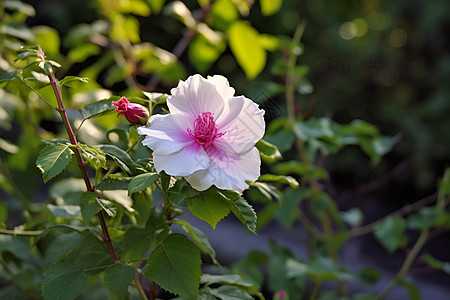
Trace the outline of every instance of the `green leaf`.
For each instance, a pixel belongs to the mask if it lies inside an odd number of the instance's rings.
[[[243,21],[235,21],[230,27],[228,31],[228,35],[230,47],[237,61],[242,68],[249,79],[253,79],[263,70],[266,63],[266,52],[262,45],[261,45],[259,33],[247,23]]]
[[[200,72],[204,72],[208,70],[212,65],[220,56],[226,48],[226,44],[221,35],[207,27],[207,34],[197,34],[189,46],[188,53],[190,60],[194,65],[196,69]]]
[[[263,16],[267,16],[275,13],[279,11],[283,2],[283,0],[260,0],[261,10]]]
[[[206,285],[207,286],[219,284],[224,285],[231,285],[246,288],[252,287],[256,286],[253,283],[246,281],[238,274],[213,275],[211,274],[203,274],[201,278],[201,283]]]
[[[81,216],[80,207],[77,205],[62,205],[58,206],[56,205],[48,204],[47,207],[52,214],[57,217],[66,218],[76,218]]]
[[[20,80],[20,79],[17,75],[22,73],[23,72],[19,70],[15,70],[15,71],[4,73],[0,75],[0,87],[2,87],[8,83],[9,81],[14,80]]]
[[[106,176],[103,180],[98,183],[96,187],[99,190],[127,190],[130,182],[131,178],[127,177],[123,178],[124,177],[120,177]]]
[[[98,198],[96,198],[97,203],[98,203],[105,212],[111,217],[115,217],[117,212],[117,208],[115,206],[113,202],[106,200]]]
[[[83,269],[78,267],[64,264],[49,267],[44,274],[44,280],[42,284],[42,294],[45,299],[54,300],[52,299],[67,300],[71,300],[78,297],[87,284],[88,278]]]
[[[428,254],[426,254],[421,257],[423,261],[424,261],[429,265],[434,268],[439,269],[447,273],[448,274],[450,274],[450,262],[444,262],[436,259],[430,255]]]
[[[163,288],[171,292],[185,297],[189,299],[196,299],[197,297],[201,274],[201,260],[198,248],[183,235],[175,233],[168,236],[151,254],[143,271],[144,275],[157,283]]]
[[[123,249],[123,253],[121,256],[121,261],[125,262],[130,261],[141,259],[149,250],[151,246],[151,240],[149,235],[146,229],[137,227],[133,227],[127,230],[123,238],[122,245]]]
[[[65,76],[60,82],[60,86],[66,85],[72,82],[76,81],[86,83],[88,83],[89,79],[87,78],[80,77],[74,76]],[[103,100],[99,101],[100,102]],[[96,103],[98,103],[97,101]]]
[[[395,216],[393,217],[388,217],[376,224],[374,228],[374,233],[379,242],[391,253],[395,251],[398,248],[406,243],[406,237],[404,232],[406,225],[405,220],[399,216]]]
[[[110,290],[111,299],[115,300],[119,300],[126,299],[128,294],[128,288],[133,280],[135,276],[135,271],[133,267],[129,265],[120,263],[116,263],[105,270],[104,276],[104,280],[106,287]]]
[[[242,197],[236,201],[234,201],[230,202],[230,206],[233,213],[241,222],[242,224],[246,226],[248,230],[256,234],[256,228],[257,216],[254,210],[250,204],[243,198]]]
[[[265,161],[269,162],[269,163],[277,161],[283,157],[276,146],[262,139],[257,142],[255,146],[259,151],[262,159]]]
[[[85,224],[89,224],[89,220],[98,213],[98,212],[101,208],[100,204],[97,201],[97,196],[95,193],[89,192],[85,192],[81,195],[80,202],[81,210],[81,214],[83,218]]]
[[[408,290],[409,298],[411,300],[420,300],[422,299],[420,291],[418,287],[415,283],[411,281],[406,278],[396,278],[395,281],[397,285],[404,287]]]
[[[151,185],[158,179],[159,175],[160,174],[154,173],[145,173],[136,176],[132,178],[128,186],[128,194],[130,195],[134,193],[139,192],[144,190]]]
[[[112,101],[116,101],[120,99],[121,98],[116,96],[111,98],[102,100],[92,103],[88,104],[83,107],[79,109],[80,114],[82,115],[83,119],[88,119],[102,115],[110,112],[114,110],[116,108],[115,107],[112,103]]]
[[[96,170],[99,170],[100,168],[107,169],[106,162],[106,153],[101,150],[97,147],[84,144],[80,143],[77,144],[79,145],[77,145],[81,152],[86,162],[90,163],[92,167]]]
[[[288,189],[284,194],[284,200],[281,204],[277,209],[275,213],[275,218],[282,224],[287,228],[290,228],[293,223],[296,219],[298,215],[298,206],[303,199],[307,196],[307,189]]]
[[[255,182],[250,184],[251,187],[255,187],[264,198],[269,201],[275,201],[279,203],[283,202],[284,196],[282,192],[274,186],[266,183],[259,182]]]
[[[202,231],[183,220],[178,220],[177,219],[176,224],[180,225],[191,237],[191,238],[197,247],[206,254],[208,254],[211,258],[213,260],[214,264],[219,264],[215,257],[215,251],[212,247],[207,238],[207,237]]]
[[[38,157],[36,161],[36,165],[43,175],[44,184],[51,179],[58,175],[64,170],[71,160],[73,152],[69,147],[69,145],[57,144],[49,145],[43,148],[40,152]]]
[[[129,175],[133,175],[137,173],[136,167],[133,161],[127,152],[113,145],[103,145],[99,148],[105,152],[115,160],[122,169],[124,171]]]
[[[360,226],[363,220],[363,215],[362,211],[358,208],[354,207],[346,211],[340,211],[339,214],[342,220],[346,222],[348,224],[352,226]]]
[[[367,267],[366,267],[358,271],[357,275],[363,284],[368,285],[373,285],[377,283],[380,279],[382,275],[381,274],[378,270],[373,268]]]
[[[152,245],[155,243],[159,243],[165,239],[170,233],[170,228],[167,222],[167,218],[163,212],[158,212],[155,207],[150,210],[150,215],[146,224],[147,234],[151,237]]]
[[[445,212],[437,207],[425,207],[418,212],[409,216],[407,220],[409,228],[414,229],[428,229],[432,227],[436,227],[445,224],[446,220]]]
[[[220,299],[233,300],[252,300],[254,299],[249,293],[234,286],[221,286],[219,287],[214,289],[210,288],[203,288],[202,291]]]
[[[299,184],[296,179],[290,176],[279,175],[269,174],[262,174],[258,179],[258,181],[263,181],[276,182],[285,183],[289,184],[292,188],[296,188],[299,187]]]
[[[186,199],[189,208],[192,214],[211,225],[214,230],[216,225],[222,218],[228,215],[230,211],[230,207],[228,203],[228,199],[218,190],[214,187],[212,187],[207,190],[199,193],[193,197]]]

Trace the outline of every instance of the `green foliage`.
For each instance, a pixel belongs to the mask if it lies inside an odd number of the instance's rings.
[[[370,0],[346,10],[339,2],[323,4],[319,1],[219,0],[215,1],[99,0],[92,7],[82,2],[54,7],[54,16],[23,2],[6,0],[0,3],[0,184],[2,200],[0,204],[0,299],[67,299],[90,298],[135,299],[142,283],[144,290],[156,295],[159,288],[140,279],[131,284],[145,260],[144,276],[183,299],[263,299],[260,289],[280,300],[285,291],[286,299],[382,299],[385,295],[347,294],[345,284],[377,285],[382,275],[377,265],[350,273],[340,262],[342,248],[349,240],[372,232],[389,254],[410,244],[401,269],[384,291],[397,286],[406,288],[411,299],[420,299],[418,284],[406,276],[426,240],[411,243],[417,231],[435,236],[449,229],[450,168],[442,174],[448,154],[448,89],[445,84],[450,66],[433,39],[438,39],[446,12],[437,3],[426,5],[416,18],[421,24],[402,19],[405,3],[369,5]],[[226,75],[238,95],[245,94],[265,110],[266,136],[256,144],[262,159],[262,175],[242,194],[213,187],[201,192],[194,190],[185,179],[156,171],[148,149],[142,145],[136,127],[117,117],[112,102],[124,96],[148,107],[150,114],[167,110],[168,91],[194,69],[202,73]],[[306,231],[304,245],[292,245],[309,249],[307,259],[297,259],[290,250],[271,242],[269,253],[254,249],[242,262],[232,262],[229,268],[209,266],[216,275],[202,274],[200,250],[219,266],[221,262],[207,235],[180,216],[189,212],[215,228],[231,211],[247,230],[256,234],[266,225],[281,224],[284,228]],[[411,204],[367,225],[367,200],[392,194],[379,191],[387,181],[396,184],[406,178],[400,168],[390,170],[401,156],[415,181],[404,198],[391,204],[400,208],[402,199]],[[433,248],[419,259],[433,269],[450,272],[448,261],[434,258]],[[440,175],[437,194],[416,202],[414,192],[424,186],[429,192]],[[416,54],[406,77],[401,66],[408,52]],[[422,55],[424,45],[436,45],[432,62]],[[370,63],[374,57],[390,66],[362,67],[357,63]],[[404,28],[406,45],[394,46]],[[45,19],[56,25],[28,27]],[[55,91],[67,107],[56,106]],[[181,227],[185,234],[172,233],[172,225]],[[348,67],[335,59],[351,57]],[[340,288],[327,292],[323,282]],[[430,74],[421,67],[426,60]],[[353,203],[355,194],[364,201]],[[382,157],[394,151],[387,161]],[[78,164],[70,163],[75,154]],[[374,197],[365,198],[368,190]]]
[[[131,195],[131,194],[145,190],[146,188],[150,186],[158,179],[159,175],[156,173],[145,173],[136,176],[132,178],[128,185],[128,194]]]
[[[105,284],[110,291],[111,299],[125,299],[128,294],[128,288],[133,280],[135,275],[135,271],[132,266],[120,263],[116,263],[118,264],[114,264],[106,269],[104,275],[104,280]]]
[[[42,286],[42,294],[45,299],[68,299],[66,300],[75,299],[80,294],[87,284],[88,278],[82,268],[70,265],[60,264],[48,268],[44,275],[45,279]]]
[[[266,63],[267,55],[265,50],[261,42],[260,34],[252,27],[249,24],[242,21],[235,21],[230,27],[227,32],[231,49],[239,64],[250,79],[255,78],[263,69]]]
[[[64,170],[72,159],[73,151],[71,150],[69,145],[57,144],[49,145],[43,148],[40,152],[38,157],[36,161],[36,165],[43,175],[44,182],[46,182],[58,175]]]
[[[185,200],[191,212],[197,217],[210,224],[214,230],[217,223],[223,218],[229,214],[231,208],[228,202],[229,200],[226,196],[214,187],[212,187],[205,191],[200,192],[196,195]]]
[[[406,243],[406,237],[404,232],[406,225],[404,219],[398,216],[393,217],[388,217],[377,224],[374,229],[374,233],[376,237],[383,246],[391,253],[395,251],[399,247]]]
[[[189,299],[196,299],[198,292],[198,287],[200,282],[201,272],[200,268],[201,264],[200,253],[193,243],[188,240],[185,236],[178,234],[171,234],[152,252],[143,271],[144,275],[150,279],[155,281],[163,288],[171,292],[182,295]]]

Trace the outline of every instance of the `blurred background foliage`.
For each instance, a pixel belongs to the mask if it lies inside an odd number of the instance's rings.
[[[246,0],[187,1],[141,0],[53,0],[25,1],[3,0],[0,4],[0,70],[11,73],[21,62],[13,63],[22,44],[41,44],[48,58],[62,63],[57,74],[59,78],[73,75],[90,78],[88,84],[72,81],[63,90],[68,106],[74,108],[115,95],[142,97],[141,90],[168,93],[177,81],[195,73],[225,75],[239,95],[244,94],[258,103],[266,110],[267,140],[276,145],[283,156],[283,162],[273,165],[270,157],[265,159],[264,171],[295,176],[301,184],[309,187],[319,181],[326,193],[311,194],[300,189],[277,189],[258,181],[248,192],[249,199],[286,200],[287,205],[276,211],[265,205],[259,216],[260,227],[272,217],[287,227],[291,227],[295,217],[288,213],[306,197],[317,198],[314,214],[323,220],[329,216],[320,209],[332,204],[330,194],[341,211],[357,206],[366,213],[365,222],[377,219],[396,209],[433,193],[449,162],[450,146],[450,41],[447,37],[450,26],[449,1],[313,0],[258,1]],[[10,83],[7,90],[0,90],[0,142],[2,171],[0,184],[8,204],[8,216],[0,216],[0,222],[22,223],[24,219],[34,220],[30,230],[45,218],[21,214],[24,206],[31,215],[39,212],[28,199],[39,203],[48,200],[35,163],[39,141],[53,137],[63,129],[53,113],[37,96]],[[306,269],[290,259],[291,254],[275,245],[270,246],[276,258],[269,263],[271,292],[287,287],[275,278],[286,271],[281,265],[293,272],[292,293],[301,291],[305,280],[294,275]],[[80,140],[91,145],[106,142],[104,132],[123,125],[123,121],[112,114],[85,124],[78,134]],[[384,245],[390,253],[406,244],[404,220],[393,218],[375,228],[377,238],[382,241],[390,233],[395,237]],[[317,259],[308,268],[310,277],[348,279],[348,274],[332,261]],[[39,86],[39,92],[48,99],[53,99],[51,89],[39,73],[28,71],[27,75]],[[311,164],[290,164],[299,157],[295,140],[306,143]],[[242,269],[270,260],[257,253],[234,267]],[[295,82],[295,110],[286,101],[286,89],[291,79]],[[338,238],[325,244],[331,254],[337,253],[346,237]],[[361,221],[358,214],[339,217],[353,226]],[[435,249],[438,259],[449,260],[444,249]],[[292,115],[301,116],[294,125],[287,121]],[[334,270],[331,275],[320,271],[325,267]],[[413,229],[425,227],[413,221]],[[429,265],[439,264],[430,257]]]
[[[274,109],[274,114],[286,114],[279,88],[273,83],[281,80],[276,74],[276,67],[271,64],[281,53],[277,52],[267,57],[266,51],[276,49],[270,35],[287,38],[292,35],[299,22],[305,21],[307,25],[302,39],[304,46],[301,62],[309,72],[308,77],[313,86],[303,86],[303,95],[298,98],[299,106],[306,110],[313,101],[316,115],[325,115],[344,123],[356,118],[375,123],[384,134],[401,136],[400,141],[378,172],[368,171],[365,157],[360,157],[353,175],[369,180],[402,162],[403,172],[398,184],[411,187],[408,194],[396,195],[398,201],[407,202],[417,193],[422,196],[435,188],[435,181],[445,168],[450,150],[450,121],[447,117],[450,109],[448,77],[450,72],[449,41],[446,36],[450,23],[446,15],[450,5],[445,1],[398,1],[392,2],[372,0],[331,2],[322,0],[285,1],[278,11],[276,0],[262,11],[257,0],[252,10],[246,1],[216,0],[209,13],[200,10],[198,1],[184,1],[185,6],[173,2],[162,9],[165,1],[48,1],[29,1],[38,12],[25,20],[29,26],[40,25],[32,31],[41,40],[45,40],[46,53],[50,56],[58,55],[59,45],[65,58],[62,71],[95,79],[105,88],[118,92],[136,84],[122,78],[137,73],[138,84],[146,84],[149,74],[156,71],[163,80],[158,86],[157,91],[167,91],[177,80],[195,72],[210,74],[222,74],[228,77],[239,93],[253,91],[250,96],[268,98],[279,107]],[[233,31],[247,34],[243,39],[266,37],[260,49],[247,49],[251,58],[251,66],[243,70],[235,60],[227,43],[240,45],[239,37],[233,39]],[[342,184],[352,186],[355,179],[347,171],[349,162],[359,155],[350,147],[330,164]],[[182,33],[195,25],[196,14],[206,14],[202,18],[208,26],[199,26],[198,32],[178,62],[172,53]],[[109,30],[111,40],[105,40],[103,35]],[[126,54],[123,60],[117,52],[121,50]],[[138,63],[140,70],[133,70],[133,63]],[[234,22],[242,18],[247,22]]]

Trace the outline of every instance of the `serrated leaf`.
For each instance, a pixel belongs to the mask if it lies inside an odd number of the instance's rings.
[[[60,82],[60,86],[62,86],[74,81],[80,81],[78,82],[88,83],[89,79],[88,78],[84,78],[75,76],[65,76]]]
[[[144,275],[157,283],[163,288],[171,292],[185,297],[189,299],[196,299],[201,275],[201,260],[199,251],[197,247],[183,235],[175,233],[168,236],[151,254],[143,271]]]
[[[66,218],[76,218],[81,216],[80,206],[76,205],[56,205],[48,204],[47,207],[52,214],[57,217]]]
[[[97,201],[97,196],[95,193],[89,192],[85,192],[81,195],[80,202],[81,210],[81,214],[83,218],[85,224],[89,224],[89,220],[98,213],[98,212],[101,208],[101,207]]]
[[[131,178],[127,177],[118,177],[106,176],[103,180],[98,183],[96,187],[99,190],[127,190],[129,184],[131,180]]]
[[[44,184],[45,183],[56,176],[60,174],[67,166],[71,160],[73,152],[68,145],[58,144],[50,145],[43,148],[40,152],[38,157],[36,161],[36,165],[43,175]]]
[[[232,211],[235,215],[241,222],[241,223],[247,227],[247,229],[256,234],[256,228],[257,216],[254,210],[250,204],[243,198],[241,197],[239,200],[230,202],[230,206]]]
[[[229,45],[239,65],[241,66],[248,78],[253,79],[262,71],[266,63],[267,54],[261,44],[258,31],[244,21],[234,21],[228,31]]]
[[[106,286],[110,292],[111,299],[115,300],[119,300],[126,299],[128,294],[128,288],[133,280],[135,275],[135,271],[133,267],[129,265],[120,263],[116,263],[105,270],[104,277],[104,281]]]
[[[144,190],[151,185],[158,179],[159,175],[160,174],[154,173],[145,173],[136,176],[132,178],[128,186],[128,194],[130,195],[134,193],[139,192]]]
[[[128,153],[121,149],[113,145],[104,145],[100,146],[101,151],[102,150],[114,159],[118,164],[127,174],[132,175],[136,174],[137,170],[135,165]]]
[[[406,238],[404,230],[405,230],[406,224],[405,220],[399,216],[392,217],[388,217],[378,223],[374,227],[374,233],[379,242],[391,253],[395,251],[397,248],[406,243]]]
[[[208,254],[211,258],[214,263],[218,265],[219,264],[215,257],[215,251],[209,242],[207,237],[202,231],[183,220],[179,220],[175,223],[179,225],[190,235],[190,236],[193,241],[198,248],[206,254]]]
[[[299,187],[299,184],[296,179],[290,176],[279,175],[269,174],[262,174],[258,179],[258,181],[263,181],[276,182],[285,183],[289,184],[292,188],[296,188]]]
[[[222,218],[228,215],[230,211],[230,207],[228,203],[228,199],[222,194],[214,187],[212,187],[207,190],[199,193],[191,198],[186,199],[187,204],[192,214],[211,225],[214,230],[216,225]]]
[[[101,100],[93,103],[88,104],[83,107],[79,109],[80,114],[82,115],[83,119],[88,119],[102,115],[110,112],[114,110],[115,108],[113,104],[112,103],[113,100],[118,100],[121,98],[117,97],[113,97],[113,98]]]
[[[64,265],[58,265],[48,268],[44,275],[44,280],[42,286],[42,293],[45,299],[54,300],[52,299],[67,300],[71,300],[78,297],[87,284],[88,278],[83,269],[75,266],[63,264]]]
[[[106,162],[106,153],[101,150],[97,147],[84,144],[80,143],[77,144],[79,145],[77,145],[85,159],[94,169],[99,170],[100,168],[107,169]]]
[[[125,262],[135,260],[141,259],[149,250],[151,246],[151,239],[145,228],[131,227],[124,235],[122,245],[123,249],[123,253],[120,260]]]

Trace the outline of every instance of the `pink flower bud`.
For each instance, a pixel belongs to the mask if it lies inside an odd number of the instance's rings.
[[[123,114],[128,121],[133,124],[145,125],[149,118],[149,113],[147,109],[141,105],[134,103],[129,102],[126,97],[122,97],[119,101],[111,103],[116,107],[116,111],[121,115]]]
[[[287,292],[284,290],[279,290],[276,295],[275,299],[284,300],[288,300]]]

